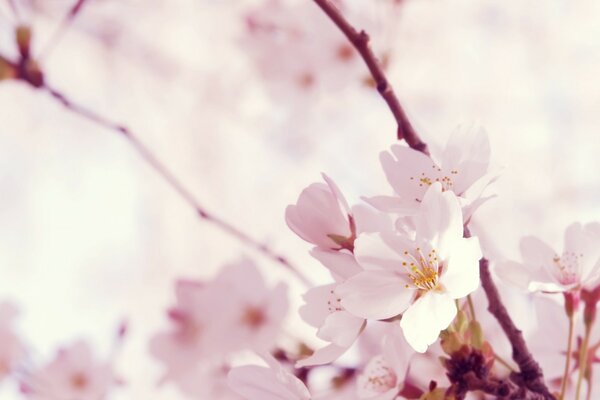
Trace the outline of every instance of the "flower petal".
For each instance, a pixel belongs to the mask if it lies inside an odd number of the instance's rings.
[[[308,357],[298,361],[295,365],[296,368],[306,367],[307,366],[322,365],[330,363],[336,360],[344,354],[348,350],[349,346],[339,346],[333,343],[321,348],[316,350],[312,355]]]
[[[479,245],[479,240],[475,237],[466,239],[462,239],[456,242],[454,246],[447,262],[446,269],[442,274],[440,280],[445,290],[452,298],[456,299],[464,297],[476,290],[479,285],[479,261],[482,256],[481,249]]]
[[[435,182],[426,193],[421,204],[416,221],[417,240],[423,240],[431,243],[436,249],[442,260],[446,258],[455,242],[463,238],[463,220],[461,207],[457,198],[453,192],[442,192],[441,184]]]
[[[419,353],[424,353],[429,345],[433,344],[439,336],[441,330],[446,329],[455,317],[457,312],[453,299],[448,295],[444,293],[428,292],[421,297],[410,307],[403,314],[400,324],[407,342]]]
[[[356,339],[365,325],[365,319],[357,317],[346,311],[338,311],[330,314],[326,319],[323,325],[318,331],[317,336],[322,339],[340,346],[350,346]]]
[[[348,311],[357,316],[370,319],[386,319],[397,315],[403,312],[409,304],[415,293],[415,289],[405,287],[409,282],[404,278],[393,271],[383,270],[374,270],[362,272],[351,278],[347,282],[342,284],[336,289],[336,293],[341,297],[342,306]]]

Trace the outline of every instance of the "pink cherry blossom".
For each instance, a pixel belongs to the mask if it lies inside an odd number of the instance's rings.
[[[269,356],[264,357],[268,367],[256,366],[244,366],[233,368],[229,373],[228,380],[231,388],[245,399],[250,400],[311,400],[311,395],[308,389],[303,382],[282,367],[276,360]]]
[[[34,400],[74,399],[81,400],[93,400],[104,399],[118,382],[108,362],[98,360],[93,356],[90,346],[86,343],[80,341],[60,350],[53,361],[25,378],[23,385],[23,391],[27,398]]]
[[[447,327],[456,315],[454,300],[465,297],[479,286],[478,260],[482,257],[477,238],[463,238],[463,219],[460,205],[454,193],[449,191],[443,192],[440,183],[435,183],[429,188],[422,201],[415,219],[416,230],[413,238],[401,234],[379,233],[363,234],[356,240],[354,252],[358,261],[365,270],[339,286],[337,292],[345,309],[355,315],[371,319],[386,319],[403,314],[400,324],[407,342],[417,351],[422,352],[437,339],[439,332]]]
[[[211,363],[210,362],[200,364],[193,368],[187,370],[178,376],[177,383],[178,388],[192,399],[207,399],[230,400],[239,400],[242,398],[231,390],[227,382],[227,376],[230,370],[226,364],[220,363]]]
[[[172,330],[155,336],[151,341],[150,346],[151,353],[165,364],[166,370],[165,380],[173,380],[177,382],[201,362],[222,359],[234,352],[247,349],[258,351],[269,351],[275,344],[288,308],[287,289],[283,283],[272,289],[267,287],[257,268],[251,261],[245,259],[225,266],[211,282],[179,281],[176,286],[176,306],[167,313],[173,325]]]
[[[17,309],[11,304],[3,302],[0,306],[0,381],[11,374],[18,365],[22,363],[26,354],[25,349],[20,339],[15,332],[14,326],[14,321],[18,314]]]
[[[267,0],[247,10],[244,15],[245,28],[239,42],[243,50],[249,57],[251,64],[263,79],[269,93],[278,101],[282,99],[314,107],[314,99],[322,94],[343,91],[351,83],[360,86],[368,87],[369,75],[353,46],[331,24],[323,23],[306,24],[306,21],[323,21],[323,16],[318,7],[310,2],[301,1]],[[372,34],[382,36],[392,30],[396,8],[393,4],[377,4],[377,7],[357,7],[357,2],[345,0],[334,0],[335,5]],[[392,43],[380,43],[378,54],[383,57]]]
[[[220,297],[219,302],[211,305],[229,303],[232,307],[224,307],[220,309],[218,319],[223,322],[218,324],[220,331],[218,336],[221,343],[227,346],[229,351],[250,350],[261,352],[272,350],[280,333],[282,324],[288,310],[287,285],[283,283],[279,283],[272,288],[267,285],[255,264],[247,258],[225,266],[221,271],[213,284],[219,288]]]
[[[579,223],[572,223],[565,231],[563,252],[561,256],[548,245],[539,239],[531,236],[523,238],[519,244],[523,262],[507,261],[497,266],[496,272],[506,280],[528,291],[563,292],[586,288],[590,289],[600,281],[600,233],[597,228],[597,224],[583,225]]]
[[[341,299],[335,292],[337,284],[330,284],[310,289],[304,296],[306,303],[300,310],[301,317],[308,323],[318,329],[317,337],[331,343],[323,348],[317,350],[309,357],[297,362],[297,367],[330,363],[338,358],[350,348],[366,324],[364,318],[355,316],[345,310],[341,303]]]
[[[479,205],[487,199],[481,197],[483,191],[495,177],[488,174],[490,158],[490,147],[487,134],[482,130],[462,130],[458,129],[451,135],[444,150],[440,152],[438,157],[431,158],[420,152],[403,145],[393,145],[390,152],[382,152],[380,156],[381,163],[389,183],[395,192],[395,196],[378,196],[365,199],[371,204],[384,211],[398,213],[404,215],[411,215],[415,213],[429,187],[439,181],[443,191],[452,191],[458,196],[460,203],[463,208],[464,220],[467,221]]]
[[[371,359],[357,379],[357,393],[359,399],[380,400],[390,400],[395,399],[403,388],[409,365],[411,358],[414,353],[402,336],[395,332],[396,329],[392,329],[383,337],[382,354],[377,355]]]
[[[330,178],[323,174],[326,184],[320,183],[314,183],[303,190],[299,197],[296,205],[291,205],[286,208],[286,221],[288,225],[298,236],[322,249],[338,249],[350,247],[354,241],[355,228],[348,204],[338,187]]]
[[[176,283],[175,291],[176,295],[176,305],[167,313],[172,325],[172,330],[155,335],[150,342],[150,350],[153,355],[164,363],[167,369],[166,379],[177,376],[198,363],[200,359],[226,352],[226,349],[218,347],[217,335],[215,331],[216,312],[213,306],[219,298],[218,290],[214,286],[206,285],[199,282],[182,280]]]

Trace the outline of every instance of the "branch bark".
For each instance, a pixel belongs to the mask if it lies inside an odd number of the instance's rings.
[[[369,43],[370,39],[368,34],[363,30],[359,31],[352,26],[341,13],[339,9],[329,0],[313,0],[336,25],[347,38],[359,53],[369,70],[376,84],[376,88],[383,99],[385,100],[397,123],[397,136],[398,140],[404,139],[409,146],[414,149],[429,155],[427,144],[420,139],[409,120],[385,74],[381,64],[373,52]]]
[[[519,367],[520,372],[511,374],[511,379],[518,385],[529,389],[544,396],[543,399],[555,399],[554,395],[551,394],[544,381],[543,372],[540,366],[534,359],[528,348],[521,332],[515,325],[502,302],[499,293],[489,270],[489,263],[487,259],[481,258],[479,267],[481,283],[488,299],[488,311],[496,318],[511,344],[512,348],[512,357]]]

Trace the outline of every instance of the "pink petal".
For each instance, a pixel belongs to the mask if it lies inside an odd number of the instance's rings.
[[[408,281],[393,271],[383,270],[372,270],[363,272],[349,279],[346,283],[342,284],[335,291],[340,295],[343,307],[354,315],[369,319],[386,319],[397,315],[403,312],[408,306],[415,293],[412,288],[406,288]]]

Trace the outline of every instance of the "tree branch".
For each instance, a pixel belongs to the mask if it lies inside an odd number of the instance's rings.
[[[397,123],[397,138],[400,140],[404,139],[410,147],[426,154],[429,154],[427,146],[420,138],[414,129],[407,116],[386,76],[380,63],[370,47],[368,34],[363,30],[359,31],[352,26],[345,18],[337,7],[329,0],[313,0],[336,25],[348,39],[359,53],[367,66],[376,84],[376,88],[387,104]]]
[[[513,350],[513,358],[520,368],[520,372],[511,374],[512,381],[521,388],[527,388],[536,393],[523,397],[523,393],[507,398],[538,399],[554,399],[544,382],[542,370],[533,358],[526,345],[521,332],[514,324],[502,302],[496,287],[489,272],[487,259],[481,259],[480,264],[480,270],[481,282],[489,302],[489,310],[498,321],[511,343]],[[358,31],[347,21],[336,6],[329,0],[313,0],[336,25],[343,33],[361,55],[377,85],[377,89],[387,104],[398,124],[398,139],[404,139],[411,148],[429,155],[427,146],[419,137],[410,123],[400,103],[386,77],[380,64],[369,45],[369,36],[364,30]],[[490,390],[500,390],[499,386],[494,388],[490,387],[492,382],[481,382],[487,385],[484,389]],[[469,236],[469,231],[465,227],[465,236]],[[503,383],[501,389],[505,390],[507,386]]]
[[[115,122],[89,109],[74,102],[60,91],[50,86],[46,82],[43,74],[39,67],[29,56],[28,51],[21,51],[21,56],[18,62],[13,62],[0,55],[0,62],[12,70],[8,77],[25,82],[34,88],[46,92],[53,98],[62,104],[67,110],[84,118],[91,122],[121,135],[139,155],[145,163],[149,166],[194,210],[199,218],[209,222],[247,246],[253,248],[263,255],[288,269],[302,282],[307,286],[312,286],[310,280],[293,264],[285,257],[277,253],[267,245],[256,240],[230,223],[214,214],[203,207],[194,195],[152,151],[146,144],[125,125]]]
[[[526,387],[531,390],[544,396],[543,399],[555,399],[555,397],[551,394],[544,381],[542,369],[534,359],[526,344],[521,331],[515,325],[502,302],[498,291],[492,279],[489,269],[488,259],[482,258],[479,265],[481,283],[488,299],[488,310],[497,320],[511,343],[512,349],[512,357],[519,367],[520,372],[511,374],[511,378],[517,385]]]
[[[522,387],[518,387],[512,381],[500,380],[491,378],[485,379],[478,378],[472,371],[464,375],[464,381],[467,386],[468,391],[481,391],[487,394],[495,396],[496,399],[517,400],[545,400],[548,398],[540,393],[529,391]]]

